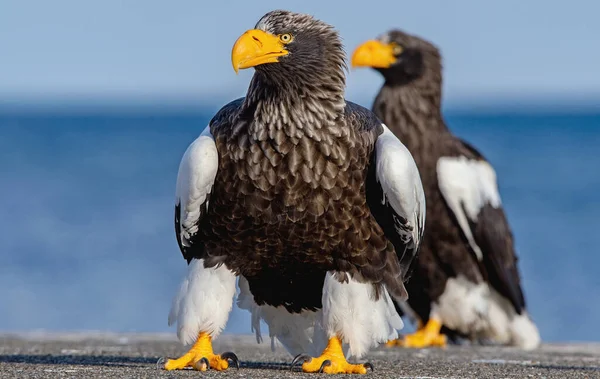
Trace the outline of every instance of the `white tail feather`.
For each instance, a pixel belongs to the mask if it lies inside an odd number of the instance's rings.
[[[524,312],[523,314],[514,316],[510,326],[512,339],[511,344],[526,350],[531,350],[536,348],[540,345],[541,341],[540,335],[537,327],[530,318],[527,313]]]
[[[321,318],[322,311],[304,311],[300,313],[291,314],[283,306],[275,307],[267,305],[257,305],[254,300],[254,297],[250,291],[248,282],[244,277],[240,276],[239,281],[240,292],[237,302],[239,308],[248,310],[251,314],[252,326],[252,330],[256,335],[257,342],[261,343],[262,339],[260,325],[260,320],[263,319],[269,328],[269,335],[271,339],[271,346],[274,351],[275,347],[275,339],[277,339],[290,354],[294,356],[301,353],[306,353],[315,356],[319,355],[326,345],[327,341],[326,335],[317,320]]]

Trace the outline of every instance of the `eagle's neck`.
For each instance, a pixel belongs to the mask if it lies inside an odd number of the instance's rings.
[[[450,133],[445,124],[441,112],[441,85],[437,83],[428,84],[415,82],[402,85],[393,84],[386,82],[373,103],[373,111],[407,147],[413,155],[418,155],[422,151],[428,151],[439,138],[441,134]]]
[[[254,120],[247,126],[250,137],[258,141],[274,139],[276,143],[282,143],[281,138],[292,138],[296,144],[301,137],[308,137],[316,140],[329,139],[332,134],[339,134],[339,125],[338,121],[343,115],[345,106],[344,93],[344,78],[343,74],[326,78],[305,78],[291,75],[288,79],[274,77],[257,70],[251,82],[243,107],[244,113]]]

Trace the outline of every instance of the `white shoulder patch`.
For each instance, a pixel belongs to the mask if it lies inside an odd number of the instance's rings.
[[[410,152],[400,140],[388,129],[386,125],[382,123],[384,131],[378,138],[376,142],[376,172],[377,178],[389,203],[397,214],[405,217],[413,228],[412,235],[413,240],[418,247],[424,229],[426,208],[425,197],[418,168]]]
[[[189,246],[189,237],[197,232],[197,222],[200,216],[201,206],[205,201],[207,196],[210,192],[214,183],[218,167],[218,155],[215,142],[210,130],[210,126],[207,126],[201,134],[188,148],[184,154],[180,164],[177,178],[176,193],[176,204],[180,204],[181,241],[184,246]]]
[[[480,211],[487,203],[496,209],[502,205],[498,190],[495,171],[490,164],[484,161],[469,159],[461,155],[460,157],[442,157],[438,160],[436,168],[439,188],[446,202],[454,214],[469,243],[481,261],[482,253],[479,247],[475,242],[468,221],[476,222]]]

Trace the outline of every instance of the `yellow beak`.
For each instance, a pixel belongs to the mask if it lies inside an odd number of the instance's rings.
[[[237,39],[232,49],[232,56],[231,56],[233,68],[236,73],[241,69],[250,68],[262,64],[278,62],[278,57],[289,54],[282,43],[277,36],[257,29],[253,29],[247,31]]]
[[[397,61],[394,55],[394,44],[384,44],[375,40],[369,40],[355,49],[352,56],[351,63],[352,67],[365,67],[384,68],[388,68]]]

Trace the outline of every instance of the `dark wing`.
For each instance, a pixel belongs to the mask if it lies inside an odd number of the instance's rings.
[[[439,188],[446,202],[456,219],[472,250],[485,270],[485,274],[492,287],[511,302],[517,312],[521,313],[525,305],[523,294],[521,288],[512,234],[503,210],[494,169],[473,147],[459,140],[454,140],[460,144],[453,149],[458,155],[450,154],[439,159],[437,165],[437,175]]]
[[[192,142],[185,152],[180,163],[177,179],[175,205],[175,231],[178,244],[185,259],[190,262],[192,258],[202,258],[204,253],[204,247],[200,238],[199,228],[202,218],[206,215],[210,202],[210,195],[218,171],[218,153],[212,131],[227,126],[238,111],[243,99],[238,99],[224,106],[213,118],[208,125],[196,140]]]
[[[366,188],[367,200],[370,210],[377,222],[383,230],[386,238],[392,243],[400,265],[401,282],[407,280],[412,264],[416,257],[423,234],[425,221],[425,198],[419,172],[412,156],[408,150],[392,132],[374,116],[362,115],[366,112],[372,115],[370,111],[350,103],[354,107],[353,112],[361,118],[365,127],[380,131],[374,144],[374,149],[369,166]],[[405,300],[408,296],[404,293],[403,298],[398,300]]]

